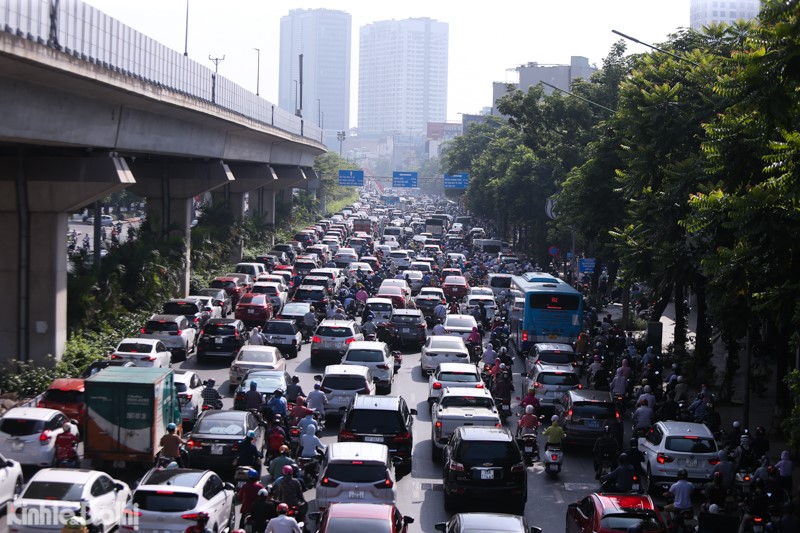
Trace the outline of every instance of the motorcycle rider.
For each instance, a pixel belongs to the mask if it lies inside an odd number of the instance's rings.
[[[160,441],[161,451],[161,455],[165,457],[171,457],[181,467],[183,467],[182,455],[180,446],[187,444],[176,432],[177,426],[173,423],[169,423],[167,426],[167,433],[163,435]]]
[[[734,457],[736,464],[736,469],[744,471],[752,472],[758,467],[758,460],[756,457],[750,444],[750,435],[746,433],[740,437],[740,443],[734,452]]]
[[[285,503],[280,503],[277,507],[278,515],[269,521],[265,533],[302,533],[302,530],[295,518],[287,516],[290,507]]]
[[[665,511],[674,515],[687,511],[692,511],[693,508],[691,500],[691,496],[693,491],[693,484],[688,481],[688,472],[684,469],[680,469],[677,474],[678,480],[669,487],[668,491],[663,494],[664,497],[675,497],[673,502],[665,506]]]
[[[534,407],[528,404],[525,408],[525,414],[520,419],[518,423],[517,436],[531,433],[535,433],[540,424],[538,417],[536,417]]]
[[[762,425],[755,428],[755,432],[751,440],[751,446],[756,457],[761,457],[768,454],[770,450],[769,440],[766,435],[766,430]]]
[[[309,393],[306,399],[306,405],[311,409],[320,415],[324,415],[324,409],[328,402],[327,397],[324,392],[321,391],[321,385],[318,383],[314,383],[314,390]]]
[[[263,401],[263,397],[261,393],[257,390],[257,381],[250,381],[249,389],[245,395],[246,410],[256,409],[257,410],[260,408]]]
[[[253,504],[258,498],[259,492],[265,488],[259,479],[259,473],[255,470],[250,469],[247,474],[247,481],[243,484],[238,493],[238,498],[241,503],[241,507],[240,509],[241,515],[239,527],[243,528],[245,524],[245,517],[250,511]]]
[[[553,415],[551,418],[551,425],[544,430],[543,435],[547,437],[547,441],[545,445],[545,450],[552,448],[560,448],[562,441],[566,434],[559,424],[559,419],[557,415]]]
[[[612,469],[616,467],[615,461],[620,451],[618,442],[612,437],[610,427],[606,425],[603,429],[603,433],[595,442],[593,448],[595,479],[600,479],[600,469],[604,457],[608,457]]]
[[[636,472],[633,466],[629,464],[628,456],[623,452],[618,459],[618,465],[615,469],[599,478],[601,482],[604,482],[613,480],[613,487],[608,488],[610,492],[631,492]]]
[[[495,352],[493,345],[490,343],[486,343],[483,353],[482,358],[484,364],[493,365],[495,360],[497,357],[497,352]]]
[[[258,491],[258,499],[251,504],[250,511],[250,516],[253,528],[252,533],[264,533],[269,521],[277,516],[277,510],[275,502],[270,499],[268,490],[263,488]]]
[[[648,400],[645,399],[640,400],[638,408],[633,413],[634,428],[636,432],[640,432],[643,434],[651,427],[652,423],[653,410],[648,404]]]
[[[526,396],[522,398],[520,403],[520,407],[524,408],[527,413],[527,407],[530,406],[534,408],[534,413],[538,412],[540,407],[540,403],[538,399],[535,395],[535,388],[530,388],[527,392]]]
[[[284,504],[290,507],[298,507],[297,517],[304,517],[307,509],[307,504],[304,499],[303,490],[301,483],[293,477],[294,473],[292,466],[287,465],[282,468],[282,476],[273,486],[273,494],[275,500]],[[270,522],[271,525],[276,519]],[[289,511],[287,506],[286,512]],[[279,504],[279,512],[281,507]]]
[[[718,455],[719,463],[714,467],[712,475],[719,473],[721,476],[721,481],[725,489],[728,490],[732,488],[734,480],[735,472],[734,464],[730,460],[728,454],[725,450],[719,450]]]
[[[709,429],[715,435],[720,429],[721,423],[721,418],[718,412],[717,413],[712,402],[708,402],[704,413],[702,421]]]
[[[317,448],[325,449],[325,446],[316,434],[317,428],[315,424],[311,424],[306,427],[305,431],[300,440],[300,456],[306,458],[315,458],[317,455]]]
[[[287,386],[285,394],[286,401],[290,403],[295,403],[298,397],[305,396],[305,394],[302,387],[299,383],[299,377],[294,375],[291,379],[291,383]]]
[[[366,321],[362,325],[362,329],[366,337],[372,336],[376,336],[377,330],[375,323],[373,322],[374,316],[372,313],[366,314]]]
[[[443,325],[443,319],[441,319],[437,318],[437,321],[432,330],[432,335],[445,335],[446,331],[444,326]]]
[[[770,501],[765,489],[765,484],[763,480],[757,479],[752,484],[752,490],[745,500],[744,504],[745,510],[739,528],[738,533],[744,533],[749,530],[753,517],[762,517],[765,524],[769,522],[769,515]]]
[[[222,405],[222,397],[215,387],[215,381],[213,378],[209,378],[205,383],[206,387],[202,390],[201,395],[204,405],[208,405],[214,409],[221,409]]]
[[[624,397],[627,391],[627,386],[628,382],[624,375],[621,367],[617,369],[616,374],[611,383],[611,391],[612,395],[618,395]]]
[[[305,399],[303,396],[298,396],[296,399],[295,404],[289,414],[290,425],[298,425],[301,420],[308,414],[313,414],[313,411],[306,406]]]
[[[465,342],[470,353],[472,353],[475,346],[479,346],[481,343],[481,336],[479,332],[477,327],[473,327],[471,332],[468,336]]]
[[[638,448],[638,440],[636,437],[632,437],[629,441],[629,445],[628,449],[623,452],[627,455],[629,463],[633,466],[635,471],[639,476],[641,473],[641,465],[644,459],[644,455]]]
[[[257,447],[255,443],[253,442],[256,436],[255,431],[249,430],[244,439],[239,443],[236,464],[238,466],[248,466],[259,472],[261,467],[262,452]]]
[[[310,306],[309,311],[303,315],[303,322],[304,340],[308,340],[312,337],[316,327],[316,317],[315,310],[314,306]]]
[[[274,482],[281,476],[283,467],[288,465],[290,468],[294,461],[290,454],[290,448],[286,445],[282,445],[279,450],[279,455],[270,462],[268,470],[271,476],[272,481]]]
[[[184,533],[212,533],[211,529],[207,527],[209,521],[209,517],[208,513],[204,512],[198,512],[196,518],[196,525],[190,526],[186,529]]]
[[[723,481],[723,473],[716,471],[712,474],[712,481],[706,484],[704,491],[705,500],[701,508],[707,510],[711,505],[715,504],[721,509],[726,509],[728,491],[725,487]]]
[[[652,394],[652,389],[650,385],[645,385],[642,392],[637,400],[637,403],[641,402],[643,399],[647,400],[647,405],[654,408],[656,404],[655,394]]]
[[[492,393],[498,404],[505,404],[510,405],[511,395],[514,390],[513,382],[508,372],[502,372],[495,378]]]
[[[62,426],[62,432],[58,434],[55,440],[56,455],[57,461],[66,461],[75,463],[75,467],[78,467],[78,453],[77,455],[78,436],[72,433],[72,424],[67,420]]]
[[[288,407],[286,399],[284,396],[284,391],[280,388],[275,390],[272,397],[265,404],[266,408],[274,415],[279,415],[283,418],[285,418],[288,412]]]
[[[510,369],[513,365],[513,360],[506,347],[505,346],[501,346],[498,352],[497,358]]]
[[[688,384],[684,380],[683,376],[677,376],[677,383],[674,389],[675,397],[675,402],[686,402],[688,399]]]

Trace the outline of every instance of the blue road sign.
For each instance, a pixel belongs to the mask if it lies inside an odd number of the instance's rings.
[[[339,186],[351,186],[360,187],[364,185],[364,170],[339,170],[338,181]]]
[[[452,175],[444,174],[444,189],[466,189],[468,186],[469,176],[466,172],[461,174],[456,174]]]
[[[392,188],[418,188],[418,172],[402,172],[394,171],[392,177]]]
[[[595,258],[579,258],[579,271],[582,273],[594,273],[595,266],[595,262],[596,262]]]

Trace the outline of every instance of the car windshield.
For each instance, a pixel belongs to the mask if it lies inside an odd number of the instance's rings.
[[[276,359],[274,350],[260,349],[262,350],[242,350],[237,359],[240,362],[274,363]]]
[[[370,518],[342,517],[335,517],[328,520],[325,527],[325,533],[349,533],[361,531],[368,531],[372,533],[391,533],[393,530],[392,525],[392,521],[388,519]]]
[[[377,350],[365,350],[357,349],[355,350],[350,350],[346,353],[345,360],[349,362],[357,362],[380,363],[384,362],[385,358],[385,354],[381,351]]]
[[[549,364],[570,364],[574,359],[574,355],[567,352],[541,352],[539,355],[539,361]]]
[[[244,382],[248,384],[254,380],[257,384],[257,390],[260,392],[272,392],[279,388],[285,388],[284,378],[277,376],[271,376],[258,375],[254,376],[248,376]]]
[[[472,383],[480,381],[479,376],[472,372],[450,372],[446,371],[444,372],[440,372],[438,376],[438,380],[441,381],[463,383]]]
[[[294,326],[289,322],[268,322],[265,328],[264,327],[264,332],[268,334],[275,334],[294,335],[295,331]]]
[[[146,323],[145,329],[147,333],[154,332],[175,332],[179,331],[178,324],[174,322],[158,321],[153,320]]]
[[[666,450],[689,453],[712,453],[717,451],[716,443],[713,438],[709,438],[690,436],[675,436],[673,437],[667,437],[665,446]]]
[[[384,434],[394,434],[403,432],[405,428],[398,414],[394,412],[366,409],[356,409],[351,412],[349,420],[349,429],[355,433]]]
[[[3,418],[0,421],[0,431],[11,436],[25,436],[35,434],[40,434],[44,429],[45,421],[41,420],[37,420],[10,418]]]
[[[460,318],[448,317],[445,321],[445,328],[469,328],[476,327],[477,323],[475,322],[474,318]]]
[[[322,388],[331,390],[348,391],[354,391],[364,389],[366,388],[366,384],[364,378],[360,376],[327,376],[323,379]]]
[[[198,312],[198,308],[196,304],[192,303],[187,303],[169,302],[164,304],[163,309],[163,314],[178,315],[193,315]]]
[[[569,372],[557,372],[553,373],[547,372],[542,372],[537,376],[536,381],[542,385],[561,386],[577,386],[579,382],[577,374]]]
[[[227,289],[231,290],[236,288],[235,282],[231,281],[214,280],[209,284],[213,288],[218,288]]]
[[[85,485],[81,483],[77,483],[33,480],[29,484],[22,495],[22,498],[27,499],[47,500],[56,501],[67,501],[76,502],[81,500],[81,496]]]
[[[188,389],[186,383],[179,381],[175,381],[174,384],[176,393],[183,393],[187,391]]]
[[[252,290],[254,293],[272,295],[277,295],[278,293],[276,287],[272,286],[265,286],[255,285]]]
[[[351,328],[342,326],[328,326],[322,325],[316,330],[316,335],[322,337],[337,337],[341,338],[353,336],[353,332]]]
[[[409,314],[394,314],[392,317],[392,322],[396,323],[405,324],[421,324],[422,320],[419,315]]]
[[[642,512],[629,513],[609,514],[602,517],[600,524],[600,528],[604,530],[624,531],[628,531],[631,526],[640,525],[643,531],[655,531],[663,528],[655,514],[651,511],[640,511]]]
[[[459,276],[449,276],[445,278],[444,285],[453,285],[462,286],[466,285],[466,278]]]
[[[366,306],[372,311],[392,311],[393,307],[390,303],[370,303]]]
[[[470,464],[477,464],[490,463],[499,464],[519,461],[519,451],[509,442],[487,441],[463,441],[458,451],[460,461]]]
[[[282,315],[291,316],[296,316],[303,315],[308,312],[309,308],[308,304],[298,303],[287,303],[283,308],[281,312]]]
[[[230,336],[235,334],[235,328],[233,325],[217,324],[208,324],[203,328],[203,333],[207,335],[223,335]]]
[[[133,353],[151,353],[153,344],[131,342],[121,342],[117,348],[116,352]]]
[[[464,350],[465,346],[463,340],[459,337],[433,336],[429,338],[429,350]]]
[[[246,305],[258,305],[262,306],[266,305],[266,297],[263,295],[257,294],[259,295],[246,295],[242,297],[239,303]]]
[[[220,295],[218,290],[214,289],[202,289],[198,292],[200,296],[207,296],[213,298],[220,298]]]
[[[387,472],[385,466],[381,464],[360,464],[362,461],[354,461],[351,463],[330,463],[327,468],[324,476],[342,483],[373,483],[385,480]]]
[[[300,300],[319,300],[324,299],[324,291],[320,289],[303,288],[299,288],[296,292],[294,298]]]
[[[490,286],[496,288],[509,288],[511,284],[511,278],[503,276],[503,277],[498,276],[494,277],[490,280]]]
[[[574,403],[573,405],[572,414],[573,418],[580,417],[580,418],[597,419],[614,419],[616,416],[616,412],[613,405],[599,402],[592,402],[590,403]]]
[[[490,409],[494,407],[494,403],[492,399],[487,397],[454,396],[453,396],[444,396],[439,401],[441,407],[465,407],[486,408]]]
[[[234,436],[244,435],[244,427],[241,420],[237,420],[228,418],[214,417],[208,417],[200,420],[197,425],[193,430],[193,434],[210,434]]]
[[[44,393],[43,402],[62,404],[82,403],[84,399],[84,394],[82,391],[72,390],[50,389]]]
[[[146,490],[137,490],[133,496],[133,504],[143,510],[165,513],[174,513],[192,510],[196,507],[198,500],[198,496],[191,493],[174,492],[167,489],[165,490],[154,491]]]

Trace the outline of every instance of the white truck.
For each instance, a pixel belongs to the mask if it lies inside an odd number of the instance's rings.
[[[446,387],[442,392],[440,397],[433,405],[431,410],[432,444],[432,457],[435,462],[442,458],[442,450],[457,427],[464,426],[478,426],[501,427],[501,423],[499,413],[490,392],[483,388]]]

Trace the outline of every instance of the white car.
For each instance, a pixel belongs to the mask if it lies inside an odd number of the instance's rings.
[[[436,295],[443,302],[447,302],[447,299],[442,288],[436,287],[423,287],[420,291],[418,295],[420,296],[427,295]]]
[[[0,505],[3,505],[16,497],[22,491],[23,485],[23,474],[21,464],[18,462],[10,459],[6,459],[3,455],[0,455]]]
[[[465,296],[461,305],[461,314],[471,315],[475,307],[477,307],[482,302],[487,312],[487,320],[493,320],[497,307],[495,300],[493,295],[468,294],[470,295]]]
[[[448,314],[446,317],[443,325],[447,334],[461,337],[466,341],[473,328],[477,328],[477,323],[475,319],[472,315],[456,314]]]
[[[193,371],[189,370],[174,370],[174,383],[180,406],[182,422],[187,422],[192,425],[202,411],[203,397],[202,399],[203,382],[199,375]]]
[[[422,289],[423,285],[423,279],[424,275],[422,271],[417,270],[413,270],[407,269],[404,273],[405,278],[409,285],[413,294],[417,293]]]
[[[283,289],[283,284],[274,282],[259,282],[261,281],[255,283],[251,291],[252,293],[265,294],[270,301],[273,307],[273,315],[279,313],[287,301],[288,291]]]
[[[22,464],[43,467],[49,467],[55,463],[55,441],[57,436],[63,432],[63,423],[70,421],[62,412],[53,409],[33,407],[17,407],[7,411],[0,421],[0,452],[6,457]],[[71,432],[79,436],[79,429],[72,423]]]
[[[679,421],[658,421],[648,431],[644,437],[638,439],[638,448],[643,455],[641,470],[645,475],[642,482],[648,491],[665,490],[676,481],[678,471],[682,469],[687,471],[687,480],[700,487],[711,478],[714,467],[718,462],[718,449],[714,436],[705,424]]]
[[[171,359],[172,355],[162,340],[149,338],[126,338],[121,341],[111,356],[111,359],[129,361],[138,367],[167,368],[171,367]]]
[[[428,403],[433,404],[441,395],[443,388],[449,388],[462,387],[474,389],[484,389],[484,384],[477,366],[468,362],[462,363],[440,363],[429,377],[429,382]]]
[[[241,348],[231,364],[229,376],[230,380],[229,386],[233,390],[240,384],[250,370],[285,370],[286,363],[280,351],[277,347],[264,345],[246,345]]]
[[[421,371],[423,375],[431,374],[438,367],[440,363],[469,363],[469,353],[463,339],[457,336],[439,335],[432,335],[427,337],[425,344],[421,347],[421,355],[420,359]]]
[[[92,470],[46,468],[33,475],[21,494],[13,503],[13,508],[7,515],[9,532],[59,531],[65,524],[59,522],[67,516],[89,512],[88,523],[93,531],[110,531],[118,526],[122,528],[126,521],[133,523],[133,515],[123,513],[131,498],[131,490],[126,483],[112,478],[104,472]]]
[[[210,516],[207,527],[213,531],[231,531],[236,528],[234,503],[235,489],[232,484],[224,482],[215,472],[207,470],[182,469],[152,469],[147,473],[133,493],[132,500],[126,508],[126,512],[136,515],[137,521],[136,525],[123,525],[119,531],[145,533],[181,532],[193,524],[183,516],[205,512]]]
[[[222,318],[222,309],[220,306],[214,305],[214,298],[207,296],[190,295],[186,299],[193,299],[201,303],[202,306],[211,314],[209,318]]]
[[[376,255],[379,250],[382,253],[384,258],[388,256],[392,249],[392,247],[387,244],[375,244],[374,247],[374,253],[376,253]],[[395,243],[398,245],[395,247],[399,247],[399,243]]]
[[[395,360],[387,344],[383,342],[371,341],[354,341],[349,344],[347,351],[343,357],[341,363],[343,365],[362,365],[367,367],[371,370],[373,378],[377,380],[376,384],[381,390],[387,394],[391,392],[392,383],[395,375]]]
[[[400,248],[400,244],[395,236],[391,235],[383,235],[383,242],[380,244],[389,248],[389,251]]]
[[[161,341],[176,359],[185,359],[192,351],[196,351],[198,332],[184,315],[155,314],[146,322],[139,335],[139,339],[157,339]]]
[[[483,286],[477,286],[475,287],[470,287],[468,297],[475,296],[485,296],[494,297],[494,293],[491,288]]]
[[[353,280],[356,276],[358,271],[361,269],[362,275],[369,276],[373,273],[372,267],[369,263],[361,262],[356,261],[349,264],[347,270],[348,277]]]
[[[389,260],[399,269],[405,269],[409,268],[411,264],[414,259],[410,254],[409,250],[397,249],[393,249],[389,255]]]

